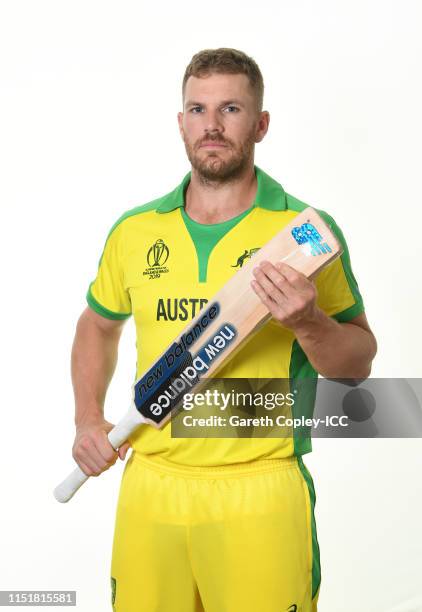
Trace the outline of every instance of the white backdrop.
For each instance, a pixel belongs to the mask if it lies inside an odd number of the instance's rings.
[[[0,529],[0,589],[77,589],[79,612],[109,611],[109,569],[115,508],[122,463],[91,483],[67,506],[55,502],[50,491],[72,466],[73,400],[70,378],[70,351],[77,320],[110,227],[123,212],[172,190],[189,168],[175,118],[181,107],[181,82],[185,66],[199,49],[226,46],[242,49],[259,63],[265,79],[265,108],[271,112],[270,132],[256,150],[256,164],[278,179],[289,193],[332,214],[345,233],[370,321],[380,344],[372,375],[382,377],[421,377],[420,325],[414,325],[422,295],[420,278],[421,238],[420,144],[421,140],[420,29],[421,10],[418,2],[378,0],[289,0],[180,2],[19,0],[0,3],[0,162],[2,317],[2,439]],[[316,482],[317,520],[322,560],[321,612],[422,612],[421,582],[422,440],[318,440],[305,460]],[[113,421],[126,410],[135,368],[134,325],[129,322],[121,342],[119,365],[107,399],[106,416]]]

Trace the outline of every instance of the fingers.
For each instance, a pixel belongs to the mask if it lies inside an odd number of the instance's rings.
[[[76,438],[73,450],[73,457],[85,474],[89,476],[97,476],[114,464],[117,459],[118,455],[109,441],[106,432],[97,428],[78,433]]]
[[[283,306],[295,290],[291,286],[288,280],[279,269],[269,262],[265,261],[252,270],[256,280],[252,282],[252,286],[257,294],[270,311],[272,315],[278,317],[278,313],[279,309],[283,309]]]
[[[282,262],[278,262],[274,265],[280,273],[287,279],[292,286],[298,289],[308,284],[309,280],[304,274],[288,265]],[[268,261],[263,263],[269,263]]]
[[[300,272],[281,262],[279,262],[274,265],[267,261],[263,261],[253,271],[255,277],[261,286],[267,293],[271,293],[274,300],[280,303],[287,299],[292,299],[296,297],[298,293],[313,291],[314,286],[308,278]]]
[[[254,271],[254,275],[264,288],[270,290],[272,285],[276,288],[283,298],[290,299],[298,292],[305,291],[309,284],[309,280],[301,273],[292,268],[286,264],[279,262],[274,265],[267,261],[263,261]],[[275,298],[277,302],[278,293],[275,291]],[[262,285],[264,281],[265,285]]]
[[[271,298],[268,294],[262,287],[259,282],[252,280],[251,284],[254,290],[258,296],[274,317],[281,319],[283,315],[283,310],[281,306]]]
[[[131,446],[132,445],[128,442],[126,442],[119,448],[118,453],[119,458],[123,461],[125,459],[127,452]]]
[[[314,316],[317,293],[314,284],[301,273],[280,261],[274,265],[267,261],[263,261],[253,269],[255,279],[251,284],[255,292],[269,310],[273,317],[286,326],[292,329],[303,324]]]
[[[285,296],[283,294],[283,284],[282,280],[284,280],[279,273],[275,270],[277,277],[272,273],[272,270],[259,266],[253,270],[253,273],[257,282],[258,282],[261,288],[276,302],[280,303]]]

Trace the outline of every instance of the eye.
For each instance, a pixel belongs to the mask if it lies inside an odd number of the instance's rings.
[[[195,106],[190,109],[190,112],[196,114],[197,109],[198,110],[201,111],[202,109],[202,107],[200,106]]]
[[[238,112],[239,109],[237,109],[239,108],[233,105],[230,105],[224,108],[229,109],[230,109],[234,110],[234,112]]]

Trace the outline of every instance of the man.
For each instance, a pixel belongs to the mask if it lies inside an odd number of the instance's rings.
[[[76,436],[72,454],[83,471],[90,476],[100,474],[133,447],[122,481],[117,512],[112,564],[112,601],[116,612],[315,612],[321,577],[314,513],[315,495],[312,479],[301,456],[311,450],[310,440],[295,438],[171,438],[169,423],[163,430],[141,427],[116,453],[105,436],[112,426],[103,416],[105,394],[116,364],[118,343],[124,322],[132,313],[135,318],[138,356],[137,377],[148,368],[208,299],[238,270],[241,263],[307,206],[284,191],[281,185],[254,164],[254,147],[268,131],[270,115],[262,109],[264,80],[256,63],[242,52],[225,48],[198,52],[187,67],[183,82],[183,111],[178,114],[179,128],[192,169],[172,192],[121,216],[107,238],[97,275],[87,294],[88,307],[79,319],[72,354],[72,373],[76,405]],[[343,236],[332,219],[323,213],[345,248],[342,256],[320,274],[314,284],[287,265],[264,262],[255,269],[252,287],[274,316],[220,373],[221,378],[277,378],[324,377],[364,379],[369,375],[377,344],[368,324]]]

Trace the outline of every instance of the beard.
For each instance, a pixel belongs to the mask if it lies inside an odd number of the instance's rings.
[[[239,178],[245,173],[253,156],[255,141],[255,128],[253,127],[245,139],[241,144],[236,146],[233,142],[220,136],[206,136],[192,146],[187,140],[184,140],[185,147],[188,158],[192,166],[196,171],[200,180],[205,183],[215,183],[219,184],[229,182]],[[228,151],[232,153],[228,159],[223,159],[217,151],[208,151],[200,149],[201,144],[206,141],[225,144],[228,148],[223,150],[226,156]]]

